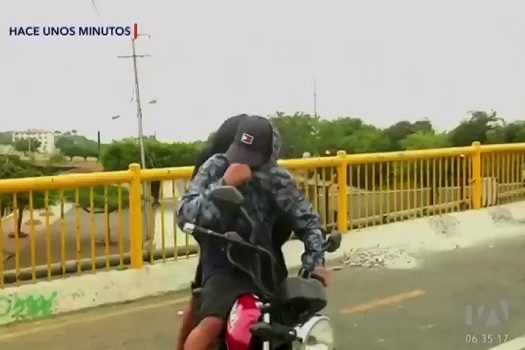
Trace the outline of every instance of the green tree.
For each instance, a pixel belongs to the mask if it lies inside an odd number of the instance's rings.
[[[349,151],[346,140],[363,128],[363,121],[358,118],[343,117],[332,120],[320,120],[319,123],[318,146],[317,150],[319,154],[323,154],[327,151],[334,155],[338,150],[345,150]]]
[[[516,129],[512,135],[512,138],[509,134],[508,136],[508,141],[506,142],[518,143],[525,142],[525,122],[517,122],[516,125]]]
[[[340,144],[340,148],[345,150],[349,153],[365,153],[382,152],[388,150],[389,146],[388,140],[384,138],[384,136],[381,130],[371,125],[364,125],[363,127],[352,134],[344,138]]]
[[[81,148],[78,156],[85,158],[84,159],[85,161],[89,157],[95,158],[98,157],[98,151],[86,148]]]
[[[115,141],[108,145],[108,146],[104,151],[101,156],[101,161],[104,168],[107,171],[125,170],[128,169],[131,163],[140,163],[140,149],[138,144],[139,143],[131,140],[125,140],[123,141]]]
[[[393,151],[398,151],[403,149],[403,145],[402,142],[410,135],[414,133],[422,132],[427,133],[435,133],[432,124],[428,119],[424,119],[411,123],[408,121],[401,121],[394,124],[384,130],[385,136],[389,139],[390,143],[389,149]]]
[[[74,129],[75,133],[67,132],[56,138],[55,144],[57,148],[61,150],[64,155],[71,158],[76,157],[82,157],[85,159],[88,157],[98,157],[98,143],[83,136],[75,134],[77,133]]]
[[[503,126],[497,126],[497,131],[492,133],[491,137],[494,143],[498,141],[506,143],[525,142],[525,121],[517,121],[510,123],[504,123]]]
[[[448,138],[446,134],[436,134],[432,131],[433,132],[425,131],[418,131],[418,132],[408,135],[405,139],[401,140],[402,149],[409,150],[429,149],[436,148],[440,148],[449,147],[450,145]]]
[[[63,154],[59,151],[52,154],[49,159],[49,163],[52,164],[64,163],[66,161]]]
[[[390,150],[397,151],[402,149],[401,141],[406,138],[409,134],[413,133],[413,128],[412,124],[408,121],[399,121],[384,130],[384,133],[389,140],[390,144]]]
[[[434,131],[431,121],[427,119],[422,119],[424,120],[419,120],[413,123],[412,126],[412,131],[413,133],[420,132],[429,132],[433,133]]]
[[[449,135],[449,138],[453,146],[470,146],[474,141],[478,141],[483,144],[490,140],[490,137],[495,140],[499,139],[495,137],[497,130],[500,126],[502,119],[498,117],[495,111],[489,113],[484,111],[474,111],[470,113],[471,117],[467,120],[462,121],[459,126],[452,130]]]
[[[423,133],[425,137],[430,138],[429,142],[434,142],[438,144],[442,144],[443,135],[435,136],[431,122],[425,119],[417,121],[413,124],[407,121],[396,123],[385,130],[381,130],[372,125],[366,124],[359,118],[344,117],[331,120],[316,118],[300,113],[289,115],[279,112],[272,120],[279,129],[283,137],[284,148],[283,157],[299,157],[305,152],[324,155],[326,151],[333,155],[339,150],[344,150],[351,154],[359,153],[378,152],[393,150],[400,150],[404,148],[403,141],[406,137],[415,133]],[[379,168],[373,170],[371,166],[361,166],[359,175],[356,167],[352,167],[350,175],[354,185],[364,189],[366,183],[369,187],[377,184],[382,176],[386,176],[386,167],[382,167],[384,174],[380,174]],[[414,147],[414,141],[421,139],[420,134],[409,140]],[[422,139],[422,147],[428,147]],[[372,174],[376,175],[372,179]]]
[[[185,142],[165,143],[149,139],[145,140],[146,160],[148,168],[156,168],[185,166],[190,165],[195,162],[196,158],[202,147],[202,142],[184,143]],[[105,148],[101,158],[102,163],[106,171],[121,170],[126,170],[131,163],[140,163],[140,148],[138,142],[134,140],[124,140],[122,141],[114,141]]]
[[[184,166],[190,165],[194,163],[202,146],[202,142],[184,143],[165,143],[152,139],[145,140],[146,158],[148,168],[158,168]],[[129,164],[134,163],[140,163],[140,150],[138,141],[131,139],[120,141],[115,141],[108,145],[103,152],[101,158],[102,163],[106,171],[125,170],[129,168]],[[155,203],[158,203],[160,198],[160,182],[154,180],[151,184],[151,192]]]
[[[26,139],[19,139],[14,142],[14,147],[17,151],[26,152],[36,152],[41,143],[38,139],[34,138],[30,138]]]
[[[322,120],[319,136],[320,150],[328,150],[333,155],[339,150],[344,150],[349,154],[357,154],[361,153],[386,151],[389,145],[388,140],[384,136],[381,130],[371,125],[365,124],[361,119],[345,117],[332,120]],[[348,175],[348,181],[351,181],[352,186],[361,188],[372,187],[374,183],[378,183],[380,176],[379,171],[372,171],[372,165],[362,165],[358,166],[351,166]],[[324,178],[329,178],[326,173]]]
[[[293,115],[287,115],[281,112],[277,112],[276,115],[270,118],[279,131],[282,137],[281,157],[286,158],[301,157],[304,152],[309,152],[314,153],[319,147],[318,143],[319,137],[319,119],[308,114],[298,112]]]
[[[12,133],[8,132],[0,132],[0,144],[5,145],[9,145],[13,143]]]
[[[17,230],[22,238],[27,235],[21,231],[24,210],[28,207],[32,199],[32,205],[34,209],[41,209],[46,207],[46,192],[38,191],[34,191],[31,194],[26,192],[14,194],[4,194],[0,195],[0,213],[4,214],[9,211],[14,209],[16,199],[17,215]],[[38,168],[29,162],[22,160],[16,156],[6,156],[0,155],[0,179],[6,179],[32,177],[38,177],[51,174],[47,173],[44,168]],[[56,191],[48,191],[47,196],[47,205],[50,206],[55,204],[58,200],[58,195]]]

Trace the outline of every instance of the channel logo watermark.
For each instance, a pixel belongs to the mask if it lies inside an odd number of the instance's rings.
[[[499,326],[505,323],[509,320],[509,307],[510,303],[506,300],[501,300],[495,305],[474,305],[470,304],[465,306],[464,316],[465,324],[468,326]]]
[[[9,36],[14,37],[131,37],[136,39],[139,35],[137,22],[130,25],[117,25],[95,26],[84,25],[78,26],[68,26],[64,25],[52,26],[37,26],[33,25],[27,26],[10,26],[8,29]]]
[[[503,299],[489,305],[480,304],[476,305],[469,304],[465,306],[464,315],[465,325],[469,327],[469,332],[465,336],[465,343],[470,344],[500,344],[505,343],[511,339],[511,334],[507,331],[508,327],[504,327],[509,321],[510,304],[508,300]]]

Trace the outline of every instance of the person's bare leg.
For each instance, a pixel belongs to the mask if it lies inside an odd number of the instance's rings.
[[[198,297],[192,296],[189,302],[184,311],[181,328],[180,328],[177,341],[177,345],[176,350],[183,350],[183,346],[186,340],[193,328],[194,324],[195,317],[198,309]]]
[[[224,327],[225,321],[217,317],[210,316],[203,319],[191,332],[187,338],[184,344],[183,350],[210,350],[211,347],[215,342],[221,333]]]

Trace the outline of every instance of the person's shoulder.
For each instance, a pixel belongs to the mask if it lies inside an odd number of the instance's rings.
[[[293,182],[293,176],[290,171],[285,168],[281,166],[275,166],[270,169],[268,173],[271,180],[275,185],[279,185],[286,186]]]
[[[273,175],[280,177],[291,177],[292,175],[290,171],[282,166],[277,165],[270,168],[269,171],[270,174]]]
[[[200,167],[200,171],[205,172],[221,170],[223,170],[228,167],[229,164],[228,160],[224,154],[214,154],[206,160],[202,166]]]
[[[228,163],[228,160],[225,154],[221,153],[217,153],[210,156],[207,161],[210,161],[214,163]]]

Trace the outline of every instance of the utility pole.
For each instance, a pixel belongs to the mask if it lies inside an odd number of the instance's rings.
[[[317,93],[316,82],[316,78],[314,75],[313,82],[313,97],[314,111],[314,115],[317,119]]]
[[[101,162],[101,137],[100,130],[98,130],[97,133],[97,161],[100,162]]]
[[[139,82],[138,77],[137,62],[137,58],[149,57],[151,55],[137,55],[135,47],[135,40],[140,36],[150,36],[146,34],[139,34],[138,36],[131,39],[132,43],[132,56],[118,56],[118,58],[132,58],[133,60],[134,77],[135,85],[135,97],[137,105],[138,132],[140,149],[141,163],[142,169],[146,169],[146,164],[144,142],[143,131],[142,114],[142,110],[140,100]],[[147,184],[143,182],[143,211],[145,238],[149,240],[149,235],[148,228],[149,230],[148,209],[148,202],[149,198],[147,188]]]

